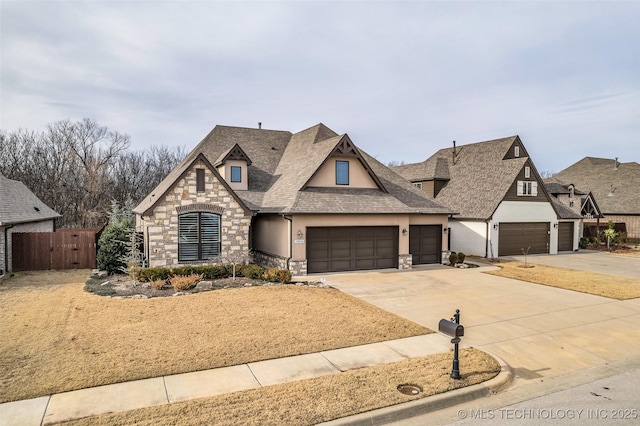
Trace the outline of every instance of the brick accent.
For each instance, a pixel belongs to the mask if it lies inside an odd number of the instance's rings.
[[[398,260],[398,268],[399,270],[412,269],[412,255],[410,254],[407,254],[403,255],[399,255]]]
[[[608,221],[612,221],[615,223],[625,223],[627,231],[627,238],[634,239],[640,239],[640,215],[606,215],[605,217],[600,219],[600,226],[601,230],[606,229],[608,225]],[[589,223],[594,224],[597,222],[596,219],[585,219],[583,223]]]
[[[145,242],[148,246],[148,259],[150,267],[171,267],[183,264],[209,264],[213,261],[203,261],[183,263],[178,262],[178,211],[203,211],[221,213],[221,248],[223,257],[249,257],[249,230],[251,222],[251,218],[202,161],[196,161],[184,176],[175,183],[160,202],[156,204],[151,214],[144,217]],[[197,192],[196,186],[196,168],[205,168],[205,192]]]

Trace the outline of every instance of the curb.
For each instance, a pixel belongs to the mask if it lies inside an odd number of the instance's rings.
[[[368,426],[385,424],[425,414],[484,397],[490,396],[502,391],[509,387],[514,379],[511,369],[505,361],[490,352],[482,351],[493,357],[500,365],[500,371],[497,376],[485,382],[435,395],[421,399],[350,416],[318,424],[318,426]]]

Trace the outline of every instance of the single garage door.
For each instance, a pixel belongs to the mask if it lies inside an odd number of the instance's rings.
[[[499,256],[504,256],[519,255],[523,254],[522,249],[526,249],[530,247],[528,254],[540,254],[549,252],[549,223],[531,222],[533,223],[509,223],[499,222]]]
[[[558,251],[573,251],[573,236],[574,226],[573,222],[560,222],[558,230]]]
[[[398,268],[398,227],[308,227],[307,232],[307,273],[313,273],[390,268]]]
[[[409,237],[409,250],[412,257],[412,265],[440,263],[442,258],[441,250],[442,244],[442,225],[411,225]]]

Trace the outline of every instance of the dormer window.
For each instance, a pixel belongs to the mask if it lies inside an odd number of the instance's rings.
[[[345,161],[337,160],[336,163],[336,185],[349,185],[349,162]]]
[[[515,145],[517,146],[514,146],[514,157],[519,157],[520,155],[520,151],[519,146]]]
[[[230,167],[231,175],[231,182],[241,182],[242,170],[243,169],[239,166],[232,166]]]

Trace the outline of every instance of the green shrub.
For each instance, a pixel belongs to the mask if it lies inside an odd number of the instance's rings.
[[[584,249],[585,249],[588,247],[590,239],[586,237],[581,237],[579,243],[579,248]]]
[[[129,231],[127,227],[117,223],[113,224],[109,223],[104,229],[99,239],[97,257],[97,266],[99,270],[104,270],[110,275],[121,272],[127,267],[126,263],[122,260],[128,249],[128,243]]]
[[[144,268],[138,271],[138,280],[142,282],[149,282],[161,280],[167,280],[170,276],[170,270],[166,268],[156,267],[151,268]]]
[[[459,252],[457,253],[458,259],[457,263],[461,263],[460,264],[464,263],[466,256],[463,252]]]
[[[453,266],[455,266],[456,263],[458,263],[458,256],[456,252],[452,252],[449,256],[449,263]]]
[[[265,268],[258,265],[252,264],[247,265],[243,265],[241,269],[242,276],[252,279],[264,279]]]

